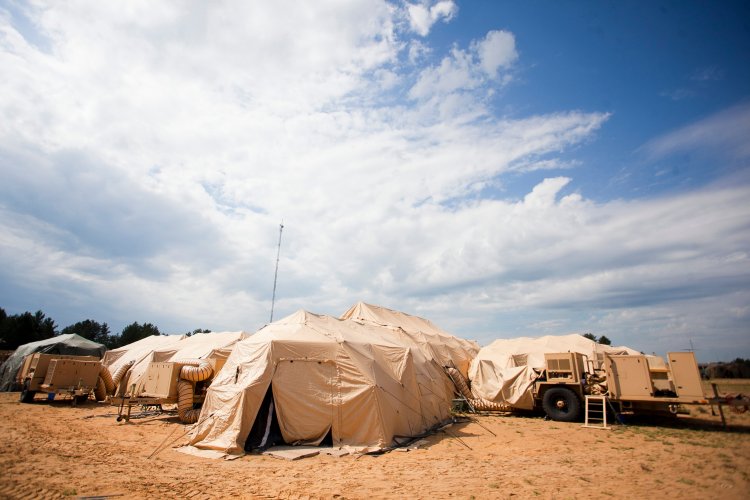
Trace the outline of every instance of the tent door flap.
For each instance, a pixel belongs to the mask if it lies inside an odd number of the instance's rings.
[[[299,359],[295,360],[279,360],[272,381],[273,394],[279,425],[285,442],[292,444],[319,445],[333,427],[334,434],[337,426],[333,425],[337,409],[334,400],[338,383],[335,364],[331,361]]]

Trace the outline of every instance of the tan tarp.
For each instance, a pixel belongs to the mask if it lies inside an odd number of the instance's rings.
[[[418,346],[429,359],[433,359],[441,366],[452,366],[458,369],[467,378],[471,361],[476,356],[480,349],[478,343],[457,337],[446,332],[426,319],[374,305],[358,302],[342,315],[341,319],[351,319],[366,324],[385,326],[393,328],[393,335],[403,338],[399,342],[404,343],[403,337],[408,337],[412,343]]]
[[[598,367],[603,358],[603,353],[622,354],[640,354],[628,347],[615,347],[599,344],[578,334],[556,336],[544,336],[536,338],[525,337],[510,339],[500,339],[481,349],[471,364],[469,372],[472,392],[478,396],[494,402],[506,404],[521,409],[532,409],[533,403],[529,390],[545,365],[544,353],[577,352],[583,354]]]
[[[133,362],[128,382],[128,388],[134,384],[139,388],[150,363],[155,362],[181,361],[195,359],[208,359],[219,356],[226,357],[231,347],[237,342],[249,336],[248,332],[222,332],[200,333],[189,336],[150,336],[123,347],[108,351],[103,361],[111,373],[115,373],[122,365]]]
[[[236,344],[224,366],[209,388],[199,421],[191,437],[191,444],[199,448],[234,453],[241,452],[266,393],[271,386],[279,424],[284,440],[291,444],[317,444],[331,431],[334,446],[385,447],[391,445],[395,436],[414,436],[448,420],[452,393],[445,383],[442,369],[426,358],[419,349],[398,344],[384,328],[301,311],[268,325],[250,337]]]

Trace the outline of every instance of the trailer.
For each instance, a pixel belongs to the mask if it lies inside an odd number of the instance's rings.
[[[154,408],[161,410],[164,405],[177,405],[179,419],[185,423],[194,423],[198,420],[207,389],[213,377],[224,364],[225,358],[203,359],[149,363],[145,374],[138,383],[129,384],[129,374],[124,375],[120,391],[109,399],[110,404],[118,407],[117,421],[129,421],[133,407]]]
[[[71,396],[73,405],[86,401],[95,391],[102,367],[101,363],[97,357],[35,353],[25,358],[18,375],[18,380],[22,388],[19,400],[24,403],[31,403],[34,399],[35,395],[39,393],[47,394],[48,399],[53,399],[58,395]]]
[[[658,356],[602,354],[602,359],[588,359],[586,355],[576,352],[561,353],[545,353],[545,367],[530,389],[535,407],[542,409],[549,419],[566,422],[579,421],[585,416],[587,423],[591,412],[597,412],[596,419],[603,418],[606,426],[606,410],[612,410],[618,414],[629,413],[647,413],[676,414],[682,405],[718,405],[724,422],[722,406],[728,405],[742,411],[748,407],[748,399],[743,396],[732,398],[720,397],[714,385],[714,395],[710,397],[704,394],[703,385],[694,352],[669,352],[666,363]],[[589,404],[592,399],[598,402],[596,406]]]

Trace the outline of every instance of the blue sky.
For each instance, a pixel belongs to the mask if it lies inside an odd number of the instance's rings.
[[[108,323],[115,333],[133,321],[150,322],[173,334],[199,328],[255,331],[269,319],[279,221],[284,222],[275,318],[301,309],[338,316],[359,299],[427,317],[449,331],[486,344],[497,338],[589,331],[643,351],[662,353],[694,346],[701,361],[750,356],[750,145],[750,10],[743,2],[395,2],[356,0],[348,2],[227,2],[197,3],[0,2],[0,175],[0,306],[10,313],[42,309],[62,327],[87,318]]]

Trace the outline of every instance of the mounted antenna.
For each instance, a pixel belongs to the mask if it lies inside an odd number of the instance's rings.
[[[271,310],[269,323],[273,323],[273,318],[275,299],[278,271],[280,252],[282,234],[284,226],[282,220],[279,231],[279,238],[277,250],[277,255],[274,279]]]

